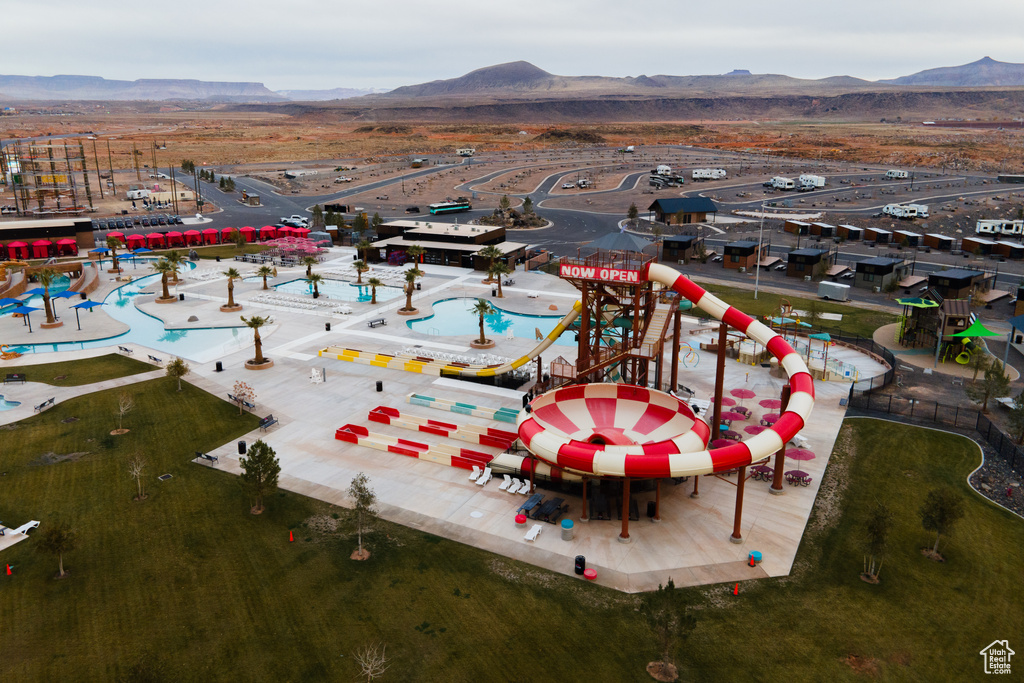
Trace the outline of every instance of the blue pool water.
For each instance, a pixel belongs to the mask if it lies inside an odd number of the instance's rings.
[[[55,295],[68,289],[70,285],[70,280],[68,276],[64,275],[60,275],[54,280],[49,289],[51,298]],[[41,295],[33,295],[22,300],[25,305],[38,308],[43,308],[43,300]],[[18,305],[13,304],[4,307],[0,307],[0,314],[4,314],[9,312]],[[37,283],[29,283],[27,289],[30,290],[42,286]]]
[[[225,328],[207,328],[184,330],[166,330],[160,320],[136,308],[133,301],[145,288],[159,281],[159,274],[154,274],[139,278],[112,291],[104,300],[104,311],[111,317],[129,326],[130,330],[122,334],[102,339],[79,342],[46,343],[12,346],[6,350],[24,353],[38,353],[89,349],[131,342],[140,344],[162,352],[202,362],[225,352],[251,345],[252,333],[244,326]],[[75,325],[75,312],[69,308],[76,300],[70,299],[56,302],[57,314],[66,325]],[[90,312],[82,309],[79,313],[83,330],[88,331]],[[188,263],[187,267],[194,268],[196,264]]]
[[[407,321],[407,325],[415,331],[425,334],[464,335],[479,335],[479,317],[471,311],[477,300],[472,298],[454,298],[437,301],[433,305],[434,314],[427,317]],[[511,328],[516,337],[534,339],[537,328],[545,337],[565,315],[532,315],[513,313],[497,307],[491,302],[494,313],[484,317],[485,329],[490,336],[505,337]],[[574,333],[564,333],[555,341],[555,345],[576,346]]]
[[[10,401],[6,400],[4,396],[0,394],[0,411],[9,410],[21,405],[21,402],[15,401]]]
[[[324,280],[318,287],[320,295],[326,298],[351,302],[370,302],[372,298],[371,288],[366,285],[355,285],[335,280]],[[273,286],[275,290],[283,293],[312,296],[312,285],[304,279],[298,279]],[[404,295],[402,288],[389,286],[377,286],[376,291],[376,298],[378,303],[388,301]]]

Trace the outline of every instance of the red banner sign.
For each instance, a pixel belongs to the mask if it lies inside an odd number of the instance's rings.
[[[620,269],[567,264],[560,264],[560,278],[576,278],[614,282],[640,283],[640,270]]]

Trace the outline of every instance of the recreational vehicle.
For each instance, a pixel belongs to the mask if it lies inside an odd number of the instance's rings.
[[[886,171],[885,176],[886,179],[905,179],[909,177],[909,173],[906,171],[893,169]]]

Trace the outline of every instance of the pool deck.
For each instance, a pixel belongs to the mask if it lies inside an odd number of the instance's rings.
[[[226,299],[226,281],[186,279],[178,288],[186,300],[160,306],[140,297],[140,308],[163,319],[168,327],[237,325],[239,315],[271,314],[276,324],[262,331],[265,355],[275,360],[274,368],[254,373],[242,366],[252,356],[251,331],[243,330],[246,342],[236,349],[192,360],[188,381],[224,399],[236,380],[245,380],[257,390],[257,415],[273,414],[281,422],[265,432],[255,431],[243,437],[249,444],[260,437],[275,449],[282,465],[281,487],[330,503],[349,505],[345,491],[355,474],[365,471],[380,502],[381,517],[567,575],[573,573],[573,558],[581,553],[598,573],[597,582],[622,591],[648,591],[672,578],[677,585],[696,585],[786,575],[790,570],[846,409],[838,404],[848,393],[849,384],[816,382],[817,401],[810,423],[803,431],[816,458],[787,464],[785,469],[801,469],[812,476],[810,487],[785,486],[785,495],[770,495],[767,482],[748,480],[744,497],[741,544],[731,543],[736,477],[701,476],[699,499],[690,498],[694,479],[678,485],[663,482],[660,524],[642,515],[654,492],[636,494],[642,518],[630,524],[631,543],[619,543],[620,521],[580,521],[581,499],[561,494],[571,506],[565,517],[575,521],[575,539],[563,542],[558,525],[543,524],[544,532],[532,543],[514,523],[515,511],[526,498],[498,490],[498,478],[482,488],[467,479],[467,471],[334,440],[334,431],[346,423],[362,424],[378,433],[430,443],[446,442],[446,438],[367,421],[368,410],[383,404],[406,413],[456,423],[511,428],[508,424],[408,405],[404,397],[413,392],[491,407],[520,408],[521,393],[414,373],[355,364],[316,356],[327,345],[390,353],[417,347],[474,356],[468,345],[473,336],[428,336],[411,331],[397,312],[405,297],[378,306],[353,302],[351,316],[253,304],[248,299],[261,291],[262,283],[236,283],[235,297],[244,307],[240,314],[218,311]],[[483,297],[511,311],[533,314],[564,314],[578,297],[575,289],[558,278],[539,273],[516,273],[517,286],[504,287],[505,299],[493,300],[480,272],[426,265],[422,288],[413,298],[422,315],[430,314],[429,302],[454,296]],[[0,414],[0,424],[31,416],[33,405],[55,395],[58,402],[103,388],[125,385],[165,374],[159,368],[144,374],[84,387],[59,388],[34,383],[6,386],[5,396],[24,405]],[[725,387],[753,389],[758,397],[742,402],[760,416],[759,399],[777,398],[785,380],[761,368],[727,360]],[[694,389],[699,400],[711,397],[714,361],[712,354],[698,351],[702,358],[695,369],[680,368],[680,383]],[[109,352],[112,348],[25,356],[2,364],[11,372],[20,364],[79,358]],[[531,337],[508,339],[502,336],[488,353],[515,358],[529,352],[538,343]],[[196,464],[238,473],[237,445],[232,441],[213,451],[220,462]],[[574,361],[575,348],[556,346],[543,353],[544,367],[558,355]],[[65,328],[33,334],[31,342],[54,341],[69,331]],[[15,344],[8,328],[21,322],[0,321],[0,340]],[[757,549],[765,560],[755,568],[747,567],[746,556]],[[351,262],[352,249],[332,249],[339,262]],[[312,368],[326,369],[326,383],[310,381]],[[279,269],[279,281],[295,278],[302,269]],[[168,354],[135,346],[135,358]],[[104,336],[102,317],[89,323],[96,336]],[[388,325],[369,329],[366,320],[383,317]],[[252,264],[222,263],[218,267],[236,266],[245,274]],[[215,371],[215,361],[222,361],[223,372]],[[204,261],[200,271],[214,266]]]

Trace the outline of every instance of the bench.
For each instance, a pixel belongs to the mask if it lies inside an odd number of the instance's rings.
[[[54,405],[55,401],[55,397],[51,397],[38,405],[34,406],[34,412],[40,412],[46,408]]]
[[[273,425],[279,422],[272,414],[266,417],[262,418],[259,423],[259,428],[264,431]]]
[[[380,326],[386,326],[386,320],[382,318],[380,319],[371,320],[367,322],[368,327],[373,328]]]
[[[21,373],[7,373],[4,380],[4,384],[19,383],[24,383],[27,381],[25,375]]]
[[[200,452],[195,452],[196,459],[204,459],[214,463],[218,462],[218,456],[208,454]]]
[[[120,352],[127,354],[133,354],[133,350],[127,347],[118,345],[118,348]]]
[[[149,360],[155,363],[160,364],[164,361],[161,359],[152,355],[148,355]]]
[[[227,395],[231,401],[237,404],[239,403],[248,409],[251,410],[255,409],[256,405],[252,403],[228,393]]]

